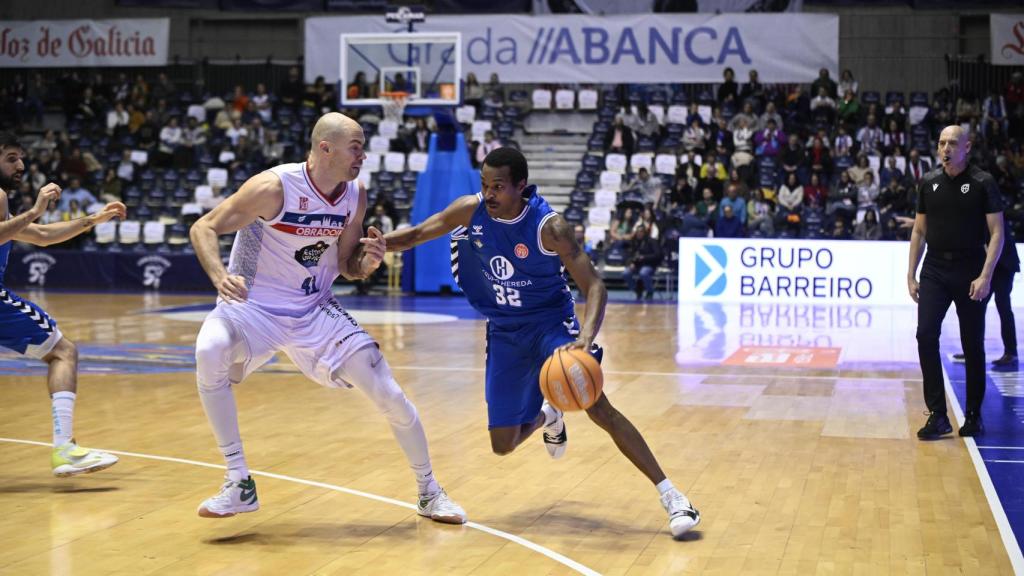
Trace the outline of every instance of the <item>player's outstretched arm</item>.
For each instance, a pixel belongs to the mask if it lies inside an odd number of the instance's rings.
[[[283,186],[279,178],[271,172],[263,172],[247,180],[238,191],[193,224],[190,230],[190,238],[197,257],[221,297],[228,301],[246,301],[247,289],[243,277],[229,275],[221,260],[218,236],[235,232],[261,218],[265,220],[273,219],[282,209],[284,199]]]
[[[394,252],[404,251],[449,233],[459,226],[469,226],[474,211],[479,204],[479,199],[475,194],[461,196],[440,212],[434,214],[418,225],[390,232],[384,236],[387,251]]]
[[[6,193],[0,190],[0,215],[3,219],[0,223],[0,244],[5,243],[15,238],[37,219],[43,215],[51,201],[59,199],[61,188],[52,182],[40,189],[35,202],[32,208],[12,218],[8,218],[8,199]]]
[[[16,240],[26,242],[40,246],[46,246],[66,241],[92,229],[97,225],[115,218],[124,219],[126,215],[126,206],[120,202],[112,202],[105,205],[103,209],[93,214],[72,220],[45,224],[30,224],[15,236]]]
[[[546,222],[541,232],[543,246],[546,250],[556,252],[582,293],[586,295],[586,313],[577,342],[565,346],[569,348],[582,348],[588,350],[596,338],[603,320],[607,299],[607,291],[605,285],[588,256],[575,240],[573,228],[561,215],[556,215]]]

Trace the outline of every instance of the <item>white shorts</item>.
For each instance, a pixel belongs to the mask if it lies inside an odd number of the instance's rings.
[[[245,345],[237,347],[229,377],[231,383],[237,383],[268,362],[277,351],[284,351],[308,378],[326,387],[351,387],[346,382],[332,378],[332,374],[356,352],[370,346],[377,346],[376,342],[340,305],[333,296],[324,300],[303,316],[289,317],[272,315],[249,303],[219,303],[206,319],[219,318],[231,324],[233,336],[238,335]]]

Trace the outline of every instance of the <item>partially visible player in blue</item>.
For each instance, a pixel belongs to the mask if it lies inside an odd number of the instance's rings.
[[[49,204],[60,199],[61,188],[52,182],[40,189],[33,207],[25,212],[13,217],[9,214],[7,191],[17,187],[24,173],[23,148],[13,134],[0,131],[0,345],[26,356],[40,359],[48,364],[48,386],[51,397],[53,426],[53,448],[51,459],[53,474],[59,478],[102,470],[115,464],[119,459],[111,454],[78,446],[73,437],[72,423],[77,384],[77,347],[63,336],[55,323],[40,307],[22,298],[3,286],[2,282],[13,240],[44,246],[65,241],[90,230],[97,224],[125,215],[125,206],[119,202],[110,203],[97,213],[73,220],[41,225],[33,223],[46,211]]]
[[[544,441],[551,457],[559,459],[565,451],[567,436],[562,413],[544,400],[539,387],[539,373],[544,361],[557,349],[586,349],[600,361],[603,352],[594,343],[604,315],[608,292],[588,256],[575,240],[573,227],[538,194],[536,186],[527,185],[528,167],[524,155],[509,146],[489,152],[482,165],[482,192],[459,198],[418,225],[386,234],[387,251],[403,251],[446,234],[452,234],[453,273],[471,305],[487,318],[486,396],[492,449],[497,455],[509,454],[539,428],[544,428]],[[700,523],[699,513],[665,475],[637,428],[602,395],[586,414],[611,436],[619,450],[658,487],[662,505],[669,514],[671,533],[677,538]],[[582,329],[574,314],[574,303],[563,271],[567,270],[586,297],[587,311]]]

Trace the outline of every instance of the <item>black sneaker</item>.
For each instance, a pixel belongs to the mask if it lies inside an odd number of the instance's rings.
[[[952,357],[953,362],[962,363],[966,362],[965,361],[965,354],[961,353],[956,353],[958,354],[953,354]]]
[[[938,439],[942,436],[952,432],[952,427],[946,413],[936,413],[934,412],[930,414],[925,426],[918,430],[917,435],[919,439],[926,440],[931,440]]]
[[[978,436],[984,433],[984,425],[979,411],[975,410],[968,410],[965,414],[964,424],[959,430],[959,435],[962,437],[971,437]]]
[[[1018,364],[1018,356],[1009,354],[1004,354],[1003,356],[993,361],[992,364],[994,367],[1003,368],[1016,367]]]

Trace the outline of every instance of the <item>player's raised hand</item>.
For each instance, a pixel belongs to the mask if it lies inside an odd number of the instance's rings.
[[[247,299],[247,287],[244,278],[239,275],[234,275],[228,274],[216,284],[218,295],[227,302],[245,302]]]
[[[62,191],[61,187],[56,184],[51,182],[43,186],[39,191],[37,195],[36,201],[32,209],[36,219],[44,214],[49,206],[50,202],[58,200]]]
[[[386,248],[386,244],[383,233],[374,226],[370,226],[367,232],[367,236],[360,239],[360,242],[363,246],[363,261],[368,262],[371,270],[378,267],[384,256]]]
[[[120,202],[112,202],[105,205],[102,210],[93,214],[94,222],[96,224],[104,223],[114,218],[123,219],[126,217],[126,206]]]

